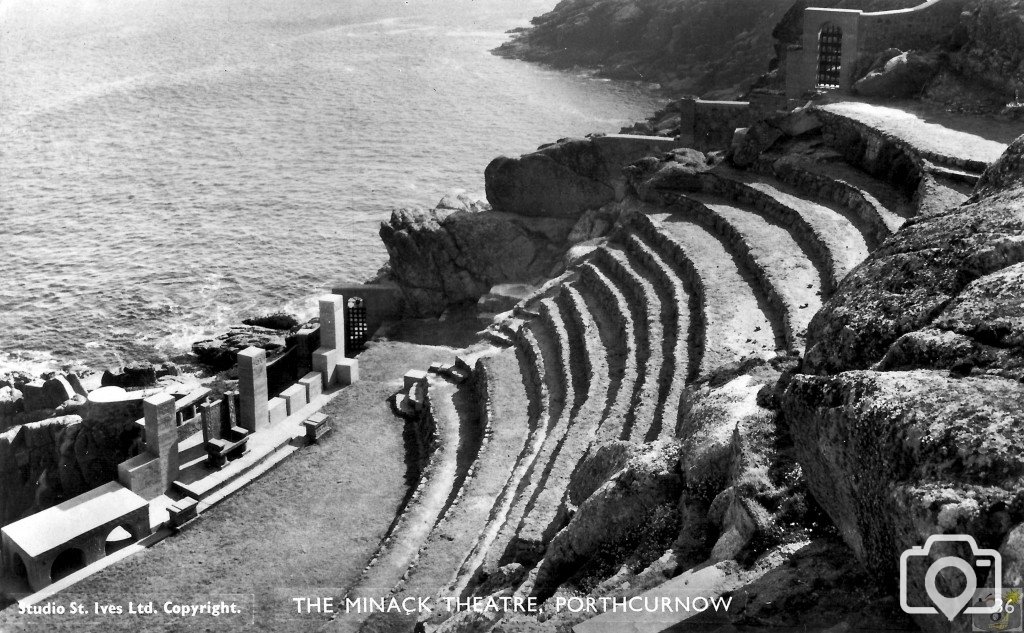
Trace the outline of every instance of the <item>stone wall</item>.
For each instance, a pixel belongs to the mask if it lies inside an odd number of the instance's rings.
[[[817,81],[819,34],[825,25],[834,25],[842,29],[842,63],[840,71],[840,90],[849,90],[857,79],[856,70],[864,69],[878,53],[889,48],[928,50],[951,43],[957,34],[961,15],[968,0],[930,0],[918,6],[905,9],[869,13],[848,9],[808,8],[804,10],[801,46],[787,51],[786,60],[786,94],[791,99],[799,99],[806,92],[815,88]]]
[[[753,122],[754,116],[749,103],[738,101],[708,101],[696,99],[685,99],[680,102],[680,145],[703,151],[721,150],[729,148],[735,129],[749,126]]]

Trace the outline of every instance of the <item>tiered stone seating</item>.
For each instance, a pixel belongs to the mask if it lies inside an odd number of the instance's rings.
[[[634,304],[638,309],[635,318],[646,326],[637,329],[645,334],[641,344],[641,354],[638,360],[638,378],[633,397],[634,405],[627,416],[627,424],[621,439],[635,439],[643,442],[655,421],[656,413],[659,409],[659,373],[663,366],[663,338],[661,299],[653,284],[638,270],[640,266],[618,247],[606,246],[598,251],[596,261],[601,264],[632,293]]]
[[[541,323],[547,331],[553,334],[554,344],[551,354],[558,358],[553,375],[548,376],[549,392],[561,391],[560,401],[553,396],[550,401],[547,432],[531,463],[517,484],[514,499],[493,541],[483,564],[485,570],[495,569],[510,557],[517,557],[521,555],[516,549],[515,536],[519,525],[544,478],[544,473],[563,442],[571,421],[576,398],[572,376],[578,359],[574,360],[566,326],[566,317],[554,299],[544,298],[538,304],[540,317],[529,325]],[[545,370],[550,373],[552,369],[549,364]]]
[[[804,336],[811,317],[821,306],[821,276],[808,259],[799,256],[800,248],[786,228],[770,222],[763,217],[746,209],[743,205],[704,194],[690,194],[679,199],[678,206],[686,215],[717,234],[728,244],[739,265],[754,276],[761,297],[768,307],[766,311],[775,329],[777,346],[789,349],[802,348]]]
[[[848,209],[852,215],[859,219],[858,227],[864,235],[869,248],[873,250],[901,227],[904,221],[917,213],[912,200],[888,183],[873,177],[841,160],[822,162],[794,156],[786,156],[775,160],[758,162],[756,166],[759,173],[776,178],[797,190],[802,196],[819,201],[827,201]]]
[[[662,301],[662,317],[664,325],[665,345],[664,364],[668,372],[668,383],[662,385],[665,394],[657,417],[658,423],[652,428],[660,436],[674,434],[678,416],[679,402],[689,376],[698,370],[692,363],[689,340],[691,311],[699,309],[699,304],[686,288],[682,276],[671,263],[638,233],[630,232],[626,237],[626,247],[640,259],[656,277],[658,287],[668,294]]]
[[[372,592],[378,588],[395,586],[405,572],[426,540],[432,527],[447,511],[455,498],[458,466],[458,449],[460,445],[460,416],[453,402],[458,386],[439,377],[431,377],[428,381],[426,403],[428,418],[433,422],[434,448],[417,488],[388,534],[360,582],[361,586]]]
[[[776,348],[775,338],[770,322],[758,302],[753,280],[744,278],[728,250],[718,237],[699,224],[672,212],[638,214],[632,221],[658,245],[661,251],[668,254],[685,270],[690,269],[691,287],[695,288],[701,301],[703,319],[691,319],[691,323],[702,331],[693,337],[701,346],[701,373],[752,354],[773,354]]]
[[[617,356],[622,360],[610,363],[613,373],[609,409],[602,422],[598,432],[599,441],[617,439],[622,435],[627,414],[632,404],[632,396],[636,378],[638,358],[636,334],[632,313],[622,292],[604,273],[589,261],[580,267],[580,286],[590,311],[609,328],[616,323],[619,331],[612,335],[618,344],[613,350],[620,351],[620,356],[609,351],[608,358],[614,360]],[[597,305],[602,306],[600,310],[596,309]],[[601,331],[608,332],[608,328]]]
[[[560,298],[565,310],[578,325],[578,338],[575,344],[583,346],[587,360],[585,369],[591,373],[589,388],[581,405],[577,409],[564,439],[551,459],[550,466],[517,532],[515,549],[518,555],[516,560],[522,561],[524,552],[528,561],[540,554],[546,544],[568,521],[570,515],[564,499],[571,475],[594,441],[601,421],[608,410],[607,404],[609,380],[609,370],[597,325],[579,291],[571,285],[566,287]]]
[[[453,585],[480,537],[485,531],[494,513],[499,512],[503,502],[513,491],[515,469],[526,457],[530,449],[532,431],[529,410],[527,389],[522,376],[532,370],[520,363],[525,355],[518,354],[514,347],[480,360],[477,367],[485,408],[485,434],[472,471],[456,501],[434,526],[407,574],[401,590],[408,595],[433,595],[439,590]]]

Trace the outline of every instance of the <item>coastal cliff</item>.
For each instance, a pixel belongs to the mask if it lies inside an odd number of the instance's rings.
[[[498,55],[548,64],[560,68],[582,67],[597,70],[599,75],[612,78],[657,83],[671,92],[732,98],[743,92],[761,72],[772,47],[772,27],[783,17],[792,0],[727,0],[716,2],[701,0],[563,0],[550,12],[533,19],[531,27],[514,34],[513,39],[494,50]]]
[[[746,93],[751,87],[781,88],[787,49],[801,42],[803,10],[809,6],[859,10],[870,12],[910,8],[922,4],[922,0],[720,0],[715,2],[703,0],[563,0],[553,10],[534,19],[531,27],[514,32],[510,40],[493,51],[498,55],[565,68],[595,69],[599,76],[657,84],[670,94],[730,99]],[[957,27],[950,30],[947,42],[937,42],[927,50],[914,51],[908,63],[897,69],[898,80],[862,85],[864,95],[918,97],[965,111],[998,111],[1017,98],[1024,85],[1024,23],[1021,19],[1024,7],[1018,0],[971,0],[966,2]],[[880,69],[903,51],[894,51],[876,60],[865,60],[855,72],[857,79]]]

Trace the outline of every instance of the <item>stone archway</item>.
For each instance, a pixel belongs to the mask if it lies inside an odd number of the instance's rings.
[[[832,23],[825,23],[820,30],[818,40],[818,54],[816,80],[815,84],[817,88],[834,89],[840,87],[842,60],[842,48],[843,32],[840,27]]]
[[[85,553],[83,550],[76,547],[72,547],[61,552],[53,561],[50,566],[50,578],[51,582],[55,582],[85,567],[87,563]]]
[[[14,576],[18,578],[28,578],[28,569],[21,555],[17,552],[11,552],[11,564],[10,568]]]
[[[104,546],[105,554],[109,555],[124,548],[133,543],[137,540],[130,525],[122,524],[113,528],[105,537]]]

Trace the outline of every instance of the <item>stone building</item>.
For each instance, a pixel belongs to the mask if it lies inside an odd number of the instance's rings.
[[[864,12],[860,10],[809,7],[804,11],[802,43],[789,50],[786,56],[786,96],[791,99],[801,99],[807,92],[815,90],[849,90],[855,81],[866,72],[874,58],[885,49],[916,50],[929,49],[947,43],[954,36],[967,0],[929,0],[918,6],[906,9],[877,12]]]

